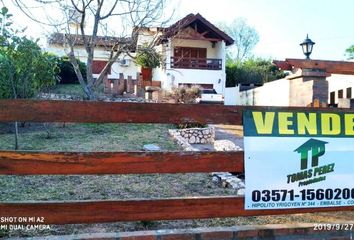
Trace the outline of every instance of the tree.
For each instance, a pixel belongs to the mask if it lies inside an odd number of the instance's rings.
[[[259,42],[259,36],[255,28],[247,24],[247,21],[243,18],[236,18],[231,24],[221,23],[220,22],[219,27],[234,39],[234,44],[228,48],[227,55],[227,59],[231,59],[237,62],[242,62],[247,58],[251,56],[252,51],[257,43]]]
[[[3,7],[0,13],[2,26],[2,34],[0,37],[0,99],[5,98],[11,98],[15,99],[20,98],[31,98],[39,91],[44,88],[54,85],[56,80],[57,68],[56,58],[54,56],[47,53],[43,53],[37,43],[24,36],[19,36],[24,32],[11,29],[12,22],[11,19],[12,15],[8,13],[8,8]],[[18,149],[18,131],[17,122],[15,122],[15,149]],[[4,24],[4,19],[6,19],[6,24]]]
[[[351,45],[350,47],[345,50],[348,60],[354,59],[354,45]]]
[[[68,56],[84,92],[88,99],[96,99],[96,92],[112,65],[118,58],[121,54],[129,54],[131,50],[135,48],[139,29],[150,24],[158,24],[157,21],[160,20],[159,24],[163,24],[160,19],[163,19],[163,11],[166,0],[67,0],[14,0],[17,6],[29,17],[34,21],[54,27],[58,33],[64,30],[68,33],[64,36],[69,49]],[[107,63],[97,78],[94,78],[92,72],[92,65],[95,53],[95,47],[98,41],[98,34],[100,29],[105,26],[109,19],[113,19],[115,23],[120,21],[122,31],[134,28],[130,34],[126,34],[120,38],[120,41],[114,40],[108,50],[109,54]],[[86,82],[80,70],[75,51],[75,46],[78,41],[82,42],[87,56],[86,67]],[[39,21],[35,16],[33,9],[33,4],[35,4],[43,9],[51,9],[47,12],[52,14],[56,11],[62,13],[57,16],[63,16],[63,20],[56,17],[54,22],[52,16],[47,16],[46,21]],[[73,23],[78,25],[76,32],[71,33],[69,25]]]
[[[283,71],[279,70],[276,66],[272,64],[271,60],[264,59],[260,58],[251,58],[241,63],[236,61],[233,62],[229,61],[226,66],[226,87],[233,87],[237,84],[252,84],[263,85],[264,83],[283,78],[287,75]]]

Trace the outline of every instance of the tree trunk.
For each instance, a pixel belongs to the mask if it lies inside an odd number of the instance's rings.
[[[69,58],[71,63],[78,78],[80,84],[85,94],[87,99],[92,100],[94,100],[96,97],[91,87],[88,86],[88,84],[86,84],[84,80],[81,72],[79,68],[79,65],[73,53],[73,48],[72,46],[72,51],[69,55]],[[91,79],[87,79],[87,82],[91,81],[89,80]]]
[[[17,99],[17,93],[15,85],[12,71],[9,69],[11,69],[11,65],[8,69],[9,71],[10,81],[12,88],[13,94],[13,98],[16,99]],[[18,121],[14,122],[15,134],[15,150],[18,150],[18,137],[19,139],[18,132],[18,122],[16,122]]]
[[[15,150],[18,150],[18,122],[16,122],[14,123],[15,133]]]

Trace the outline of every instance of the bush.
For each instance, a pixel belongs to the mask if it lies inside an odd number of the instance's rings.
[[[273,81],[279,79],[283,78],[287,75],[282,71],[278,70],[278,68],[269,60],[262,59],[258,58],[259,59],[249,59],[243,62],[235,62],[229,61],[226,66],[226,87],[233,87],[237,84],[253,84],[262,85],[267,82]]]
[[[73,67],[69,60],[70,59],[66,56],[62,56],[64,57],[60,57],[58,61],[58,66],[60,69],[60,71],[58,75],[59,76],[60,84],[78,84],[79,82]],[[78,63],[79,63],[79,67],[85,81],[86,81],[86,64],[77,59]]]
[[[176,103],[184,103],[188,104],[192,103],[196,103],[196,99],[201,96],[201,87],[197,85],[194,85],[190,87],[185,86],[181,86],[177,88],[172,88],[172,90],[171,91],[167,93],[167,98],[173,99]]]
[[[57,81],[57,75],[59,70],[57,64],[56,57],[45,52],[42,52],[36,41],[34,41],[25,37],[19,37],[12,34],[12,39],[0,39],[0,98],[32,98],[39,92],[44,89],[53,86]]]
[[[138,49],[135,61],[137,65],[140,65],[141,67],[148,68],[155,68],[160,66],[161,60],[161,55],[158,53],[157,53],[155,49],[147,46],[144,46]]]

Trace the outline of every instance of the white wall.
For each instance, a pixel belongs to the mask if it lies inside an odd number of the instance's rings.
[[[158,37],[162,35],[162,32],[157,29],[152,27],[153,28],[140,29],[139,32],[137,40],[137,46],[141,46],[146,44],[150,44],[150,43],[155,41]]]
[[[169,90],[173,87],[178,87],[179,84],[213,84],[214,88],[218,94],[224,94],[226,77],[225,70],[225,45],[224,41],[217,42],[213,49],[210,41],[193,40],[177,39],[172,39],[163,50],[166,60],[166,64],[162,67],[154,70],[153,75],[153,79],[157,80],[162,82],[162,87]],[[191,69],[187,69],[171,68],[170,61],[170,57],[173,56],[173,47],[177,46],[207,48],[207,58],[217,58],[222,59],[222,70]]]
[[[227,102],[233,105],[234,102],[239,100],[236,105],[244,105],[267,106],[290,106],[290,81],[293,80],[281,79],[264,84],[262,87],[258,87],[247,91],[238,92],[237,96],[231,95],[235,92],[232,88],[228,89],[227,87],[225,94],[225,103]],[[338,103],[338,90],[343,90],[343,97],[346,98],[346,89],[350,87],[352,88],[352,96],[354,99],[354,76],[350,75],[346,75],[332,74],[332,76],[328,77],[327,80],[329,84],[329,90],[328,92],[330,101],[330,92],[336,91],[336,103]]]
[[[215,46],[216,50],[216,58],[221,59],[222,59],[222,71],[225,73],[225,77],[226,79],[226,75],[225,70],[226,72],[226,45],[224,41],[220,41],[222,42],[217,42]]]
[[[120,73],[123,73],[125,78],[126,78],[129,76],[130,76],[134,79],[136,79],[137,73],[140,72],[140,67],[136,65],[134,61],[129,57],[125,57],[125,59],[129,59],[129,66],[121,66],[119,62],[115,62],[112,66],[110,75],[108,75],[108,78],[118,78]]]
[[[224,94],[225,79],[224,75],[226,74],[220,70],[211,70],[189,69],[167,69],[166,72],[166,80],[164,83],[164,87],[171,90],[171,87],[178,87],[179,84],[213,84],[214,88],[218,94]],[[219,82],[220,79],[220,84]]]
[[[240,105],[241,100],[240,102],[239,86],[235,86],[237,87],[229,87],[225,88],[224,103],[224,105]]]
[[[237,105],[244,105],[267,106],[289,106],[290,84],[289,80],[285,79],[282,79],[266,83],[262,86],[250,90],[239,92],[239,97],[240,101]]]
[[[335,95],[335,102],[338,103],[338,90],[343,90],[343,98],[346,98],[346,89],[350,87],[352,88],[352,98],[354,98],[354,76],[352,75],[348,75],[332,74],[331,76],[327,78],[329,85],[329,96],[328,98],[330,102],[330,93],[334,91],[336,92]]]
[[[140,71],[140,69],[129,56],[123,56],[123,55],[119,57],[118,61],[117,61],[112,65],[111,72],[108,76],[109,79],[115,79],[119,78],[119,73],[123,73],[125,77],[132,76],[133,79],[135,79],[138,71]],[[48,52],[53,53],[59,56],[64,56],[68,54],[68,50],[64,47],[61,45],[54,45],[47,47],[45,50]],[[110,52],[109,51],[105,51],[104,48],[96,48],[95,51],[94,60],[98,60],[107,61],[109,57]],[[85,50],[82,46],[76,46],[75,51],[75,56],[83,62],[86,63],[87,59],[87,54]],[[119,61],[124,58],[125,59],[129,59],[130,63],[128,67],[124,67],[120,65]],[[98,74],[93,74],[94,77],[98,77]]]

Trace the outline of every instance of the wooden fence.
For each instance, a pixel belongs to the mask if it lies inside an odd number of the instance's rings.
[[[244,210],[244,197],[235,197],[231,196],[223,197],[204,197],[128,200],[53,201],[31,202],[0,202],[0,217],[6,217],[35,216],[44,217],[46,224],[58,224],[89,223],[144,220],[193,219],[202,218],[286,214],[331,211],[354,210],[354,206],[342,207],[261,210]],[[0,174],[5,175],[78,174],[135,174],[158,173],[188,173],[221,171],[230,172],[243,172],[243,152],[94,152],[90,153],[76,152],[44,152],[22,151],[0,151]],[[20,121],[33,122],[83,122],[100,123],[170,123],[191,122],[242,125],[242,111],[247,108],[252,109],[304,110],[304,108],[246,107],[236,106],[206,105],[192,105],[90,102],[22,100],[0,100],[0,122]],[[350,110],[323,109],[317,108],[312,111],[354,111]]]
[[[124,92],[131,94],[135,94],[137,97],[138,93],[139,81],[140,76],[138,72],[136,79],[132,79],[132,76],[127,76],[129,77],[125,78],[123,73],[120,73],[118,79],[108,79],[107,75],[104,79],[104,93],[106,94],[119,95],[123,95]]]

